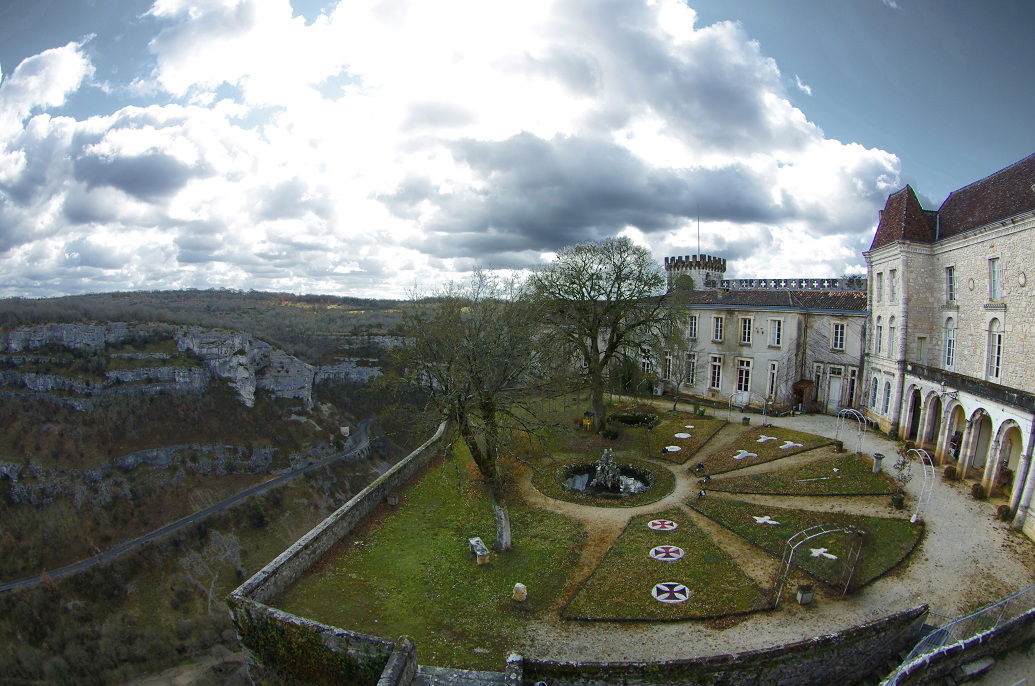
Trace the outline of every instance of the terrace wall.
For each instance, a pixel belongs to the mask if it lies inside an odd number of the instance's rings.
[[[307,683],[376,683],[396,646],[396,641],[330,626],[276,609],[266,604],[284,591],[333,546],[342,539],[391,493],[399,489],[431,461],[447,427],[444,421],[432,437],[338,509],[231,593],[227,601],[234,624],[241,642],[257,661],[289,678]]]
[[[636,663],[557,662],[520,658],[521,683],[528,684],[544,681],[554,686],[601,686],[618,683],[630,686],[665,683],[721,684],[725,686],[760,686],[767,683],[788,686],[838,683],[846,685],[859,683],[892,656],[911,647],[916,641],[928,610],[927,606],[921,606],[835,633],[767,649],[681,660]]]

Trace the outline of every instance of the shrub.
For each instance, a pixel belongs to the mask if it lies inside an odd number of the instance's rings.
[[[619,437],[620,433],[618,427],[610,426],[601,431],[601,435],[605,438],[609,440],[615,440]]]
[[[659,418],[656,414],[643,412],[637,412],[633,413],[626,413],[611,415],[610,420],[616,422],[632,426],[644,426],[651,428],[659,422]]]
[[[955,465],[949,465],[944,468],[943,474],[943,478],[950,481],[957,479],[957,471]]]
[[[996,518],[1001,521],[1009,521],[1011,518],[1011,507],[1007,504],[1002,504],[998,506],[996,513]]]
[[[984,489],[980,483],[973,483],[971,489],[971,494],[974,499],[978,500],[982,500],[986,499],[987,495]]]

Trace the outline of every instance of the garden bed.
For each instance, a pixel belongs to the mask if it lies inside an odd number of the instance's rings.
[[[647,621],[713,618],[749,612],[769,607],[768,594],[753,583],[727,553],[715,544],[709,535],[693,524],[688,512],[675,508],[665,512],[634,517],[622,534],[561,613],[564,619]],[[663,603],[655,599],[651,592],[654,585],[665,582],[677,582],[686,586],[690,593],[683,603]],[[653,548],[661,545],[679,547],[685,554],[673,562],[655,559],[648,554]],[[651,530],[646,524],[653,519],[668,519],[678,523],[678,529],[667,531]]]
[[[705,473],[714,475],[772,461],[834,443],[833,439],[779,427],[748,427],[736,441],[724,447],[721,453],[713,454],[703,461]],[[771,439],[759,442],[764,437]],[[738,459],[738,455],[745,456]]]
[[[690,503],[693,508],[734,532],[778,559],[783,555],[786,541],[801,530],[821,524],[849,525],[864,531],[862,552],[852,580],[851,588],[858,588],[880,577],[905,559],[919,543],[924,531],[922,524],[910,524],[907,520],[782,508],[769,505],[759,505],[738,500],[707,496]],[[823,583],[834,584],[841,578],[843,561],[848,553],[846,537],[838,533],[814,539],[798,548],[794,565]],[[813,550],[822,548],[836,560],[823,555],[813,556]],[[778,524],[759,522],[758,517],[770,519]]]
[[[659,459],[676,464],[684,464],[702,448],[727,422],[711,417],[696,417],[687,413],[667,413],[659,424],[646,433],[646,449],[647,457]],[[661,452],[666,446],[676,446],[681,449],[677,452]],[[689,438],[676,436],[676,434],[690,434]]]
[[[885,474],[873,474],[870,460],[857,455],[845,453],[821,458],[803,465],[771,472],[713,480],[709,483],[708,490],[734,493],[757,494],[822,496],[835,495],[887,495],[895,490],[894,481]]]

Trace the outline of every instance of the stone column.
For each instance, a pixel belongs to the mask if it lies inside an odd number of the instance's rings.
[[[999,435],[990,442],[982,479],[982,486],[987,495],[991,495],[995,480],[999,471],[999,463],[1001,459],[1000,440]]]
[[[934,461],[939,465],[943,464],[948,460],[949,448],[949,442],[951,438],[952,431],[952,427],[949,426],[951,417],[951,409],[944,409],[938,436],[935,437],[935,450]]]
[[[1023,525],[1029,503],[1032,497],[1032,490],[1035,486],[1035,470],[1031,469],[1033,448],[1035,441],[1035,416],[1033,416],[1032,423],[1027,437],[1026,446],[1021,458],[1016,476],[1010,505],[1015,514],[1012,525],[1013,529],[1020,529]]]
[[[966,420],[966,426],[963,432],[960,448],[960,455],[958,465],[958,473],[960,479],[964,479],[972,461],[974,446],[972,444],[976,442],[976,435],[978,432],[974,430],[975,421],[971,420]]]

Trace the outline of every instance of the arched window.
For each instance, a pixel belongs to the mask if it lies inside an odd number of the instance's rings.
[[[949,370],[953,369],[955,354],[955,346],[956,328],[954,319],[950,316],[945,323],[945,337],[944,360],[944,367]]]
[[[882,410],[882,414],[887,415],[889,410],[891,393],[891,386],[890,382],[885,382],[883,399]]]
[[[987,374],[989,379],[997,381],[1001,378],[1003,336],[1001,323],[997,318],[993,318],[989,324],[987,352]]]
[[[876,321],[875,338],[875,351],[878,355],[882,352],[883,346],[883,332],[882,317],[878,316]]]
[[[888,335],[888,355],[892,357],[897,356],[896,339],[896,319],[893,315],[889,320],[888,326],[889,330]]]
[[[878,394],[878,379],[875,375],[872,380],[870,395],[870,404],[871,408],[875,410],[877,406]]]

